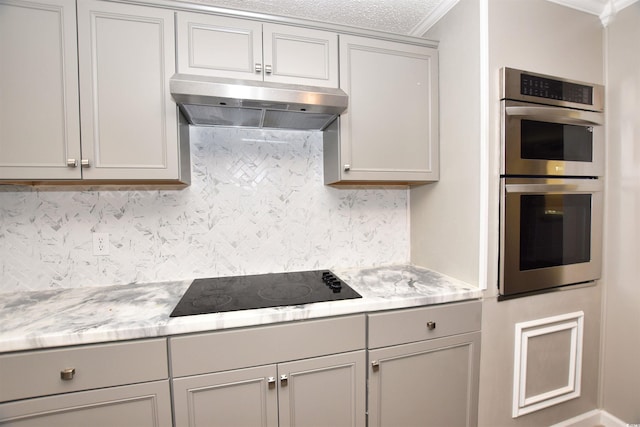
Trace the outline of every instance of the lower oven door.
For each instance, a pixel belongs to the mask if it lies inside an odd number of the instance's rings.
[[[524,178],[502,178],[501,183],[499,287],[501,295],[508,296],[549,289],[562,286],[593,281],[600,278],[601,268],[603,201],[603,185],[600,179]]]

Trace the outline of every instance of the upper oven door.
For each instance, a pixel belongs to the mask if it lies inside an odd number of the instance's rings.
[[[506,100],[502,100],[502,151],[501,174],[511,176],[582,176],[594,177],[602,176],[604,171],[604,146],[603,113]]]
[[[598,179],[524,178],[503,178],[501,186],[500,231],[500,255],[499,286],[501,295],[511,295],[596,280],[600,277],[601,269],[602,223],[603,210],[602,181]]]

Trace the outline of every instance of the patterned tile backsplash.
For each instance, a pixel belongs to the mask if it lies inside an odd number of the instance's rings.
[[[183,190],[81,191],[70,188],[41,190],[14,186],[0,186],[0,292],[178,280],[190,278],[303,270],[309,269],[362,267],[407,262],[409,258],[409,240],[407,210],[408,192],[405,188],[358,188],[342,189],[324,186],[322,175],[322,134],[317,132],[275,131],[222,128],[191,128],[192,185]],[[109,256],[94,256],[92,250],[92,232],[109,233],[110,252]]]

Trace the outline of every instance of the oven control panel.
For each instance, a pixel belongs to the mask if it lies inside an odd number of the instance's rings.
[[[583,110],[600,112],[604,111],[604,86],[590,83],[572,80],[526,71],[503,67],[501,71],[501,99],[559,106]]]
[[[565,82],[559,80],[526,74],[521,74],[520,85],[520,94],[549,99],[561,100],[569,102],[574,102],[589,105],[593,104],[593,87],[587,85]]]

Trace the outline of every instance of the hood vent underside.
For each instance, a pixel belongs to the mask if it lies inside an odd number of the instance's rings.
[[[305,130],[322,130],[347,108],[348,102],[348,95],[340,89],[278,84],[267,82],[257,82],[189,75],[177,74],[170,79],[171,94],[190,123],[197,126],[221,126]]]

